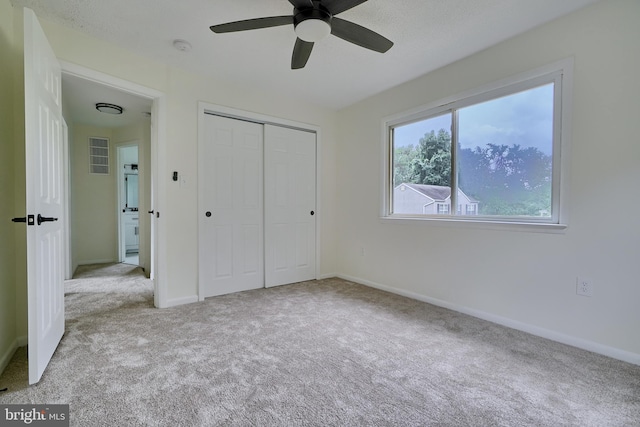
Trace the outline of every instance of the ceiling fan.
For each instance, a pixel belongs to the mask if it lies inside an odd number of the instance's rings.
[[[330,34],[365,48],[382,53],[386,52],[393,46],[393,42],[373,31],[359,25],[335,16],[367,1],[368,0],[288,0],[294,7],[293,15],[267,17],[237,21],[211,26],[211,30],[216,33],[226,33],[280,26],[293,24],[297,37],[294,47],[291,63],[291,69],[302,69],[306,64],[315,43]]]

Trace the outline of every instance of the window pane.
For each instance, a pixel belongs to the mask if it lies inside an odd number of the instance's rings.
[[[477,211],[470,207],[462,207],[461,214],[470,215],[487,215],[551,217],[551,206],[554,87],[553,83],[464,108],[458,109],[458,182],[460,190],[470,201],[477,202]],[[458,205],[464,205],[465,201],[459,192]]]
[[[398,214],[448,214],[450,210],[451,154],[451,113],[405,125],[397,126],[393,129],[392,141],[393,159],[393,201],[392,212]]]

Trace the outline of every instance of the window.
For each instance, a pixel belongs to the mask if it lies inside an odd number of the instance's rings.
[[[449,206],[448,204],[440,203],[438,204],[437,205],[437,213],[440,214],[448,214],[449,212]]]
[[[89,147],[90,173],[95,174],[109,174],[109,139],[97,137],[89,137]]]
[[[560,161],[562,129],[562,102],[564,69],[560,67],[536,76],[496,85],[491,88],[437,103],[413,113],[399,116],[385,121],[388,139],[385,145],[387,164],[384,217],[429,218],[560,224]]]

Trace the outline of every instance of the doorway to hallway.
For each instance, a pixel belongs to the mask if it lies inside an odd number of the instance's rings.
[[[140,265],[140,259],[139,255],[141,234],[140,219],[140,182],[139,145],[138,141],[124,143],[117,146],[117,159],[118,169],[117,173],[118,189],[118,214],[119,218],[118,233],[119,262],[134,265]]]
[[[69,128],[70,164],[69,204],[70,218],[70,248],[71,274],[81,265],[120,262],[126,262],[141,266],[148,276],[152,275],[151,256],[151,230],[152,216],[145,212],[152,210],[151,195],[152,150],[151,113],[153,100],[77,76],[63,73],[62,80],[63,98],[67,106],[67,120]],[[98,101],[105,101],[123,108],[123,114],[105,114],[92,107]],[[93,162],[100,162],[100,168],[95,168]]]

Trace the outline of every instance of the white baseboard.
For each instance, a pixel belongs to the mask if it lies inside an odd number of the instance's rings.
[[[318,276],[317,276],[316,280],[321,280],[328,279],[336,277],[340,277],[338,275],[334,274],[323,274]]]
[[[187,304],[194,303],[199,301],[198,297],[197,295],[194,295],[185,297],[180,298],[172,299],[166,301],[166,304],[159,308],[166,308]]]
[[[364,279],[347,275],[339,274],[336,277],[399,295],[445,308],[498,324],[544,338],[623,361],[640,366],[640,354],[638,354],[558,332],[514,320],[456,304],[408,291],[384,285]]]
[[[4,353],[0,357],[0,374],[2,374],[9,363],[14,354],[18,347],[17,342],[17,340],[14,340]]]
[[[19,347],[26,346],[28,341],[27,336],[17,337],[0,357],[0,374],[2,374],[10,362],[15,352]]]
[[[101,264],[114,263],[118,263],[118,260],[114,259],[97,259],[93,260],[82,260],[78,262],[78,265],[84,265]]]

